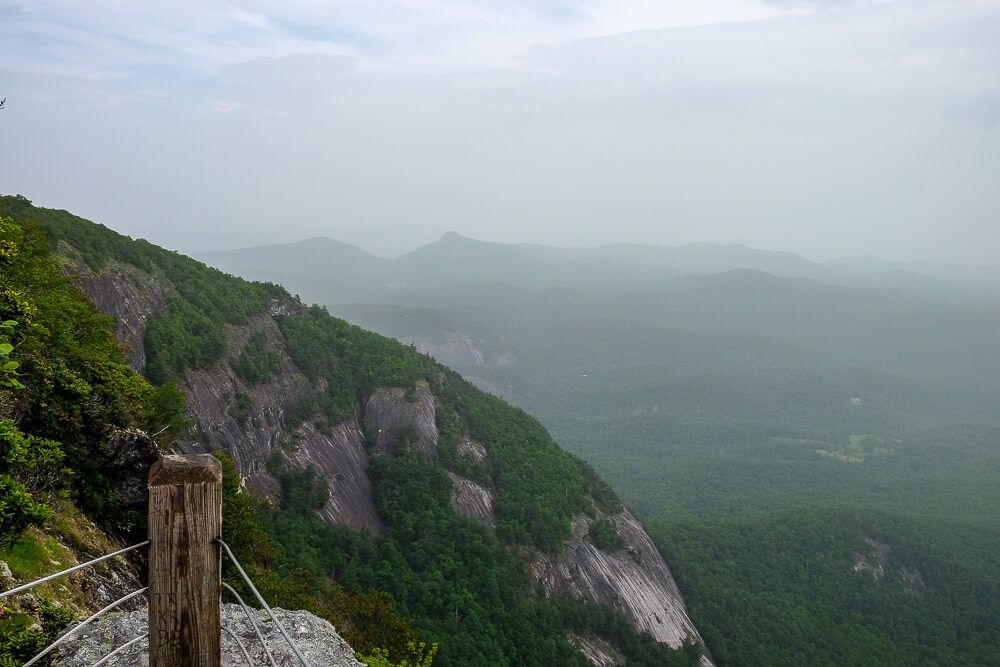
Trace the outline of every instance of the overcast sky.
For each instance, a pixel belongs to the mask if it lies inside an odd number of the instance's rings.
[[[817,259],[859,254],[1000,264],[1000,0],[269,0],[222,2],[203,0],[0,0],[0,96],[9,99],[0,116],[0,193],[22,193],[42,205],[66,208],[126,233],[182,250],[236,247],[325,235],[389,256],[455,231],[482,239],[580,245],[625,241],[676,245],[705,239],[796,251]]]

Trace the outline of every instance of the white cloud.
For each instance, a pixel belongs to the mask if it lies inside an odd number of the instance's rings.
[[[336,2],[259,0],[241,3],[176,0],[168,3],[150,0],[125,4],[111,0],[90,0],[84,3],[55,0],[28,0],[13,3],[14,18],[6,22],[0,34],[23,37],[32,32],[42,43],[40,52],[19,55],[22,64],[39,56],[61,57],[53,42],[73,47],[76,59],[89,53],[97,66],[131,70],[153,62],[208,70],[228,63],[305,54],[338,54],[356,56],[363,68],[384,73],[440,73],[514,67],[525,51],[536,46],[563,44],[577,39],[645,29],[659,29],[720,22],[751,20],[775,15],[778,10],[750,0],[704,0],[700,2],[652,0],[580,0],[576,2],[545,3],[454,0],[351,0]],[[122,43],[137,47],[133,50],[122,49]],[[87,36],[74,39],[68,31]]]

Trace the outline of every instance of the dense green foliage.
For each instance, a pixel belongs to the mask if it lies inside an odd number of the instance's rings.
[[[0,546],[6,559],[25,546],[27,527],[48,525],[59,518],[50,506],[57,501],[64,510],[74,502],[107,528],[135,536],[146,524],[143,504],[125,496],[126,481],[145,474],[154,443],[143,431],[154,433],[167,445],[181,424],[177,391],[171,384],[156,388],[130,370],[110,332],[110,320],[96,313],[92,305],[63,273],[59,259],[50,252],[48,242],[29,219],[0,218],[0,349],[3,358],[0,379]],[[76,614],[39,591],[34,603],[28,608],[18,600],[5,600],[0,612],[0,665],[17,665],[51,642]],[[49,571],[51,557],[40,550],[37,554],[43,573]]]
[[[684,665],[696,662],[697,650],[690,653],[674,652],[631,630],[622,616],[602,608],[549,600],[530,592],[530,578],[523,563],[513,558],[494,533],[450,510],[450,482],[442,469],[407,447],[394,456],[374,455],[373,468],[377,507],[387,526],[387,536],[377,540],[352,530],[327,526],[313,512],[325,499],[325,486],[309,474],[297,474],[279,470],[284,499],[281,511],[267,513],[267,522],[276,542],[282,545],[289,559],[288,565],[314,575],[331,574],[348,589],[359,591],[374,589],[387,591],[396,601],[401,614],[413,616],[415,629],[441,646],[435,665],[584,665],[589,664],[563,639],[566,629],[608,637],[636,665]]]
[[[280,318],[279,322],[289,354],[298,367],[312,380],[324,379],[327,384],[327,392],[320,400],[312,400],[302,408],[298,417],[303,420],[318,416],[325,424],[333,425],[349,416],[359,398],[365,393],[382,386],[411,386],[431,369],[432,361],[414,351],[403,351],[398,342],[369,332],[332,317],[322,308],[314,306],[301,316]]]
[[[70,245],[90,270],[100,270],[109,263],[122,264],[148,273],[170,285],[177,294],[169,300],[167,309],[153,318],[147,331],[148,377],[159,385],[189,368],[203,368],[221,359],[224,352],[224,325],[245,321],[246,317],[265,312],[272,298],[287,296],[282,289],[273,285],[235,280],[190,258],[166,250],[142,240],[134,240],[64,211],[34,207],[25,197],[0,196],[0,214],[30,221],[51,238]]]
[[[304,316],[279,319],[291,357],[309,377],[326,379],[330,389],[324,404],[312,406],[301,418],[318,417],[330,425],[348,416],[359,398],[379,386],[410,386],[425,376],[439,402],[440,460],[493,485],[500,492],[494,505],[499,525],[495,534],[455,514],[449,506],[451,483],[441,467],[404,448],[393,457],[374,455],[371,472],[375,484],[378,510],[389,530],[384,540],[375,541],[351,530],[328,528],[312,512],[327,493],[308,477],[281,476],[285,497],[284,511],[269,518],[276,542],[285,546],[298,568],[315,573],[330,572],[344,586],[388,591],[398,602],[402,613],[414,616],[416,629],[441,645],[436,665],[573,664],[580,656],[561,637],[570,620],[566,608],[524,594],[530,588],[527,574],[501,543],[532,544],[544,550],[559,550],[569,534],[569,520],[578,513],[592,512],[590,496],[609,512],[621,507],[613,493],[586,465],[559,449],[537,421],[501,400],[476,390],[463,379],[408,348],[330,317],[324,310],[314,307]],[[623,619],[596,624],[602,629],[613,628],[620,643],[639,664],[686,664],[686,658],[635,636]],[[456,441],[464,433],[489,446],[489,467],[457,466]],[[583,626],[610,612],[595,609]]]
[[[35,496],[49,494],[63,488],[68,472],[61,466],[65,454],[57,442],[25,434],[10,419],[0,419],[0,548],[9,548],[29,525],[40,525],[49,515],[49,509]]]
[[[1000,514],[995,475],[1000,466],[1000,431],[994,426],[969,426],[951,421],[967,395],[941,395],[936,408],[921,386],[859,372],[768,372],[681,378],[662,386],[608,393],[593,401],[586,417],[547,416],[557,435],[591,460],[639,513],[654,520],[650,531],[670,563],[695,621],[719,665],[868,664],[997,664],[1000,633],[997,585],[1000,580],[1000,531],[994,518]],[[872,559],[867,539],[889,546],[885,577],[876,583],[869,572],[854,572],[857,553]],[[903,583],[904,572],[920,572],[922,585],[910,590]],[[634,410],[640,402],[659,409]]]
[[[263,331],[258,331],[253,334],[241,351],[239,356],[231,365],[234,371],[242,379],[251,384],[256,384],[268,378],[281,368],[283,361],[281,352],[269,344]]]
[[[321,530],[326,526],[311,513],[325,500],[326,486],[311,470],[297,476],[284,469],[274,470],[283,490],[282,510],[267,512],[249,495],[240,491],[238,469],[227,453],[215,452],[223,466],[223,536],[265,596],[274,604],[288,608],[305,609],[331,621],[357,652],[376,656],[373,662],[384,659],[421,665],[437,651],[421,641],[412,628],[410,621],[397,613],[393,599],[383,592],[355,590],[350,592],[333,579],[331,572],[309,567],[309,559],[302,555],[303,542],[285,539],[270,529],[268,515],[281,516],[285,511],[298,512],[311,516]],[[253,598],[230,562],[224,564],[224,577],[247,601]]]
[[[508,542],[535,545],[544,550],[558,550],[569,535],[569,521],[577,514],[591,511],[589,493],[613,511],[618,505],[612,493],[585,465],[559,448],[537,420],[497,398],[476,390],[472,385],[415,350],[332,317],[323,308],[313,307],[303,316],[279,318],[290,356],[309,378],[327,380],[327,394],[317,402],[314,398],[297,418],[318,418],[330,426],[348,417],[363,394],[383,386],[411,386],[425,376],[442,407],[443,450],[452,451],[461,432],[489,445],[491,467],[487,476],[500,493],[494,506],[498,521],[497,533]]]
[[[671,565],[694,619],[719,665],[826,664],[999,664],[1000,616],[995,587],[1000,576],[997,477],[1000,451],[996,407],[996,308],[926,303],[909,296],[841,289],[744,273],[686,278],[619,291],[620,299],[601,289],[519,289],[504,285],[462,285],[406,293],[406,305],[335,307],[335,311],[399,337],[439,346],[461,335],[483,355],[485,366],[456,354],[460,370],[493,386],[540,418],[560,442],[594,465],[638,514],[653,522],[652,534]],[[871,549],[866,539],[889,546],[887,573],[877,584],[869,572],[854,572],[855,556]],[[904,587],[903,572],[921,574],[923,586]]]
[[[121,439],[129,428],[142,428],[168,439],[174,432],[163,425],[178,426],[176,390],[168,385],[157,390],[124,363],[120,348],[111,335],[108,318],[101,316],[63,273],[46,240],[28,220],[0,219],[0,240],[5,252],[0,272],[0,320],[17,322],[17,327],[8,327],[3,335],[18,363],[18,385],[0,391],[0,418],[4,418],[2,474],[12,475],[4,484],[24,519],[14,523],[21,527],[40,518],[39,510],[33,509],[23,493],[44,494],[71,491],[82,506],[126,531],[143,526],[142,514],[123,500],[118,487],[135,470],[115,462],[115,454],[104,445],[110,439]]]
[[[654,531],[672,562],[678,563],[678,581],[684,590],[700,592],[689,597],[689,608],[718,663],[725,665],[918,665],[1000,665],[1000,636],[995,625],[1000,591],[996,552],[996,526],[957,524],[920,516],[904,518],[849,506],[821,505],[750,518],[662,523]],[[853,571],[860,556],[875,566],[878,552],[871,544],[886,549],[885,573],[877,582],[870,571]],[[783,635],[781,642],[762,643],[758,637]],[[804,586],[811,592],[807,597],[800,593]]]
[[[583,469],[579,462],[558,448],[541,425],[528,415],[497,398],[475,390],[456,374],[441,372],[432,385],[432,389],[443,405],[443,412],[453,411],[473,439],[489,444],[491,481],[501,492],[494,503],[497,520],[497,533],[501,538],[514,543],[533,544],[544,550],[560,550],[564,539],[569,538],[569,520],[577,514],[591,510],[586,491]]]
[[[17,667],[36,655],[59,636],[64,628],[73,620],[73,614],[67,609],[45,600],[41,600],[34,614],[8,609],[0,605],[0,667]]]
[[[607,552],[613,552],[624,547],[624,543],[614,526],[612,522],[606,519],[601,519],[592,523],[589,534],[595,545],[599,548]]]
[[[206,368],[221,358],[225,349],[225,339],[224,330],[199,308],[182,298],[172,298],[164,311],[152,319],[148,327],[145,342],[148,350],[147,375],[153,382],[162,383],[188,369]]]

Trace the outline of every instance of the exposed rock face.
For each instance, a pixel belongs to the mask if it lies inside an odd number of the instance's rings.
[[[206,369],[187,372],[179,384],[185,395],[193,428],[185,452],[229,451],[247,483],[265,494],[273,493],[274,483],[265,466],[275,446],[282,445],[293,465],[304,468],[312,464],[330,482],[331,496],[321,513],[327,520],[380,535],[384,529],[374,506],[372,485],[367,473],[368,460],[358,414],[324,434],[308,422],[290,433],[285,418],[287,411],[299,401],[324,389],[324,385],[311,383],[286,354],[282,335],[273,317],[301,315],[303,308],[296,300],[272,300],[268,315],[253,316],[240,326],[227,326],[225,362]],[[139,352],[127,359],[140,373],[145,367],[144,337],[148,319],[165,307],[167,293],[160,282],[130,267],[112,264],[97,275],[81,269],[76,282],[103,313],[115,317],[119,324],[116,335],[125,346],[135,346]],[[264,345],[282,353],[283,363],[278,371],[256,384],[246,382],[235,373],[229,363],[235,361],[253,336],[262,334]],[[137,492],[145,497],[144,469]],[[422,399],[426,401],[430,393],[427,389]],[[386,415],[393,412],[383,406]],[[432,439],[436,443],[436,427]]]
[[[145,372],[146,358],[144,342],[149,320],[164,309],[172,291],[162,282],[132,267],[112,261],[98,274],[77,266],[72,267],[78,285],[91,299],[102,313],[111,315],[116,319],[115,336],[123,346],[127,362],[140,373]]]
[[[288,299],[272,299],[269,305],[269,315],[273,316],[287,316],[300,315],[304,313],[305,309],[300,301]]]
[[[426,383],[421,383],[411,392],[398,388],[387,388],[376,391],[364,401],[363,409],[365,429],[378,448],[389,452],[395,444],[402,440],[413,439],[411,443],[427,456],[434,454],[438,440],[438,435],[434,397]]]
[[[86,595],[91,606],[96,609],[102,608],[131,592],[144,586],[134,567],[117,559],[112,559],[90,569],[80,575],[79,584],[81,589]],[[124,611],[129,611],[140,608],[144,603],[139,599],[132,599],[122,604],[119,608]],[[92,559],[94,555],[74,551],[78,561],[83,562]]]
[[[458,446],[458,453],[462,456],[467,457],[477,463],[485,460],[487,456],[487,452],[484,446],[480,443],[467,437],[463,437]]]
[[[885,544],[870,538],[865,538],[864,541],[869,548],[868,554],[856,554],[853,568],[855,572],[868,572],[875,583],[879,583],[885,575],[890,548]]]
[[[228,363],[219,364],[209,369],[189,371],[179,384],[187,399],[190,417],[194,425],[194,440],[190,450],[208,452],[220,449],[228,450],[240,466],[241,474],[251,478],[261,472],[278,437],[285,432],[283,415],[290,405],[317,391],[286,355],[281,369],[260,383],[248,384],[234,372]],[[227,360],[236,360],[253,334],[263,333],[265,344],[284,351],[281,333],[273,319],[265,314],[248,319],[244,325],[227,327]]]
[[[325,388],[310,382],[285,353],[283,339],[276,323],[270,316],[260,315],[250,319],[245,325],[227,328],[227,360],[235,360],[251,337],[262,332],[265,344],[283,353],[283,365],[276,373],[256,384],[247,383],[234,372],[227,362],[209,369],[188,372],[180,386],[186,395],[198,439],[187,447],[191,451],[227,450],[238,463],[241,473],[252,486],[269,494],[274,484],[265,467],[273,449],[280,446],[293,466],[303,469],[312,465],[330,484],[331,495],[320,513],[333,524],[346,525],[378,535],[384,530],[375,508],[372,485],[367,472],[369,462],[358,411],[349,419],[324,433],[308,421],[290,433],[284,415],[291,406]],[[291,306],[272,304],[272,309],[289,313]]]
[[[496,528],[496,519],[493,509],[494,492],[470,480],[453,473],[449,472],[453,488],[451,498],[451,503],[456,512],[474,520],[490,528]]]
[[[608,642],[596,637],[586,637],[573,633],[569,633],[566,638],[583,653],[586,658],[596,667],[619,667],[626,664],[625,657]]]
[[[147,609],[124,613],[110,614],[81,632],[80,637],[67,643],[52,663],[61,667],[89,667],[109,653],[134,638],[148,633]],[[315,667],[363,667],[348,644],[339,636],[331,624],[307,612],[273,609],[275,615],[309,664]],[[238,605],[226,604],[222,608],[222,627],[228,630],[222,634],[222,664],[226,667],[252,667],[269,664],[261,642],[242,608]],[[256,624],[278,667],[300,667],[300,662],[265,612],[257,610],[254,614]],[[107,664],[147,667],[149,663],[147,643],[141,640]],[[251,659],[248,663],[234,635],[247,651]]]
[[[646,533],[630,513],[624,511],[611,518],[623,539],[625,548],[613,554],[606,553],[597,547],[586,533],[588,519],[580,516],[574,523],[574,537],[566,545],[562,554],[538,554],[532,565],[534,577],[548,594],[568,594],[578,599],[620,609],[634,628],[648,633],[656,640],[676,648],[686,640],[702,641],[688,615],[683,599],[665,562]]]
[[[105,434],[99,446],[90,450],[88,458],[80,464],[82,469],[97,471],[117,470],[123,475],[117,485],[117,490],[124,502],[134,506],[146,504],[147,496],[146,477],[150,466],[158,456],[155,444],[144,431],[136,429],[115,429]]]
[[[920,572],[917,568],[893,562],[890,546],[871,538],[864,538],[865,549],[864,553],[856,553],[854,559],[853,572],[866,573],[871,576],[873,583],[880,585],[894,583],[900,583],[904,590],[911,594],[919,596],[926,592],[927,587]]]
[[[486,366],[486,360],[483,353],[477,348],[473,339],[463,333],[452,331],[446,331],[443,342],[440,338],[420,337],[408,337],[407,342],[414,345],[420,351],[432,356],[448,366],[459,367]]]
[[[339,424],[328,435],[320,432],[310,424],[306,424],[296,432],[296,443],[286,452],[290,462],[302,469],[312,464],[330,484],[330,496],[320,513],[330,523],[336,525],[347,525],[359,530],[365,530],[374,535],[381,535],[385,529],[374,505],[374,490],[368,473],[369,459],[364,442],[364,437],[359,422],[359,411],[355,409],[355,414],[348,420]]]

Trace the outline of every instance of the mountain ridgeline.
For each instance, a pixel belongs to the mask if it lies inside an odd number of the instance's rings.
[[[386,650],[393,660],[426,661],[437,644],[434,665],[706,664],[701,640],[662,556],[634,517],[588,465],[559,448],[535,418],[476,387],[418,350],[344,322],[317,306],[307,307],[276,284],[246,282],[141,240],[135,241],[63,211],[38,208],[20,196],[0,198],[0,213],[21,229],[40,231],[49,240],[62,269],[109,320],[125,360],[150,380],[150,404],[173,406],[148,424],[171,421],[170,439],[152,444],[188,452],[217,452],[229,470],[223,533],[277,605],[311,610],[332,620],[362,655]]]

